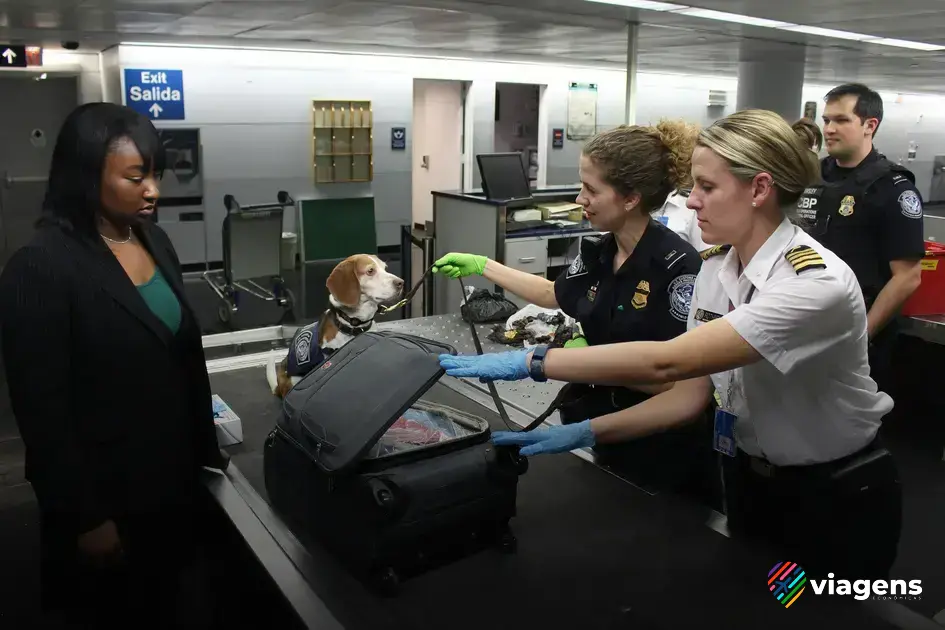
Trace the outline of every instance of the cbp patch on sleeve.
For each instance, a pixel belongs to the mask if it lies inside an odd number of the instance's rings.
[[[670,284],[668,289],[670,306],[670,311],[673,317],[680,321],[685,322],[688,320],[694,289],[694,285],[696,278],[696,274],[683,274],[674,279]]]
[[[582,257],[579,253],[578,255],[571,264],[568,270],[566,278],[570,278],[586,274],[587,270]]]
[[[296,363],[300,365],[310,362],[311,357],[312,329],[307,329],[301,331],[295,341],[294,351]]]
[[[915,191],[911,190],[906,190],[900,194],[898,199],[902,214],[909,218],[917,219],[922,217],[923,211],[921,199]]]

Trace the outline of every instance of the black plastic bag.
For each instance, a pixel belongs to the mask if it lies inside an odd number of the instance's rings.
[[[518,311],[519,307],[500,294],[492,293],[485,289],[475,289],[461,306],[461,314],[464,321],[475,323],[486,323],[506,320]]]

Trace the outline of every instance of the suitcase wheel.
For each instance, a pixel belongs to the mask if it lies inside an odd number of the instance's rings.
[[[373,586],[381,595],[388,596],[394,596],[399,592],[400,580],[396,571],[391,567],[385,567],[375,572],[372,577],[371,581]]]
[[[524,475],[527,471],[529,466],[528,458],[515,453],[512,457],[515,467],[516,472],[520,475]]]
[[[497,541],[498,547],[503,553],[512,554],[517,552],[517,539],[510,529],[506,528],[500,532]]]

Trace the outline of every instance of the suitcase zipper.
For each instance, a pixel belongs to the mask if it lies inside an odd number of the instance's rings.
[[[308,450],[303,447],[300,443],[280,427],[276,426],[274,430],[270,433],[268,441],[273,440],[278,436],[285,440],[297,450],[301,452],[309,461],[318,466],[318,459],[321,449],[321,442],[316,442],[316,451],[314,455],[310,454]],[[328,492],[333,491],[335,486],[335,476],[329,473],[327,477]]]
[[[302,452],[310,461],[317,465],[321,449],[321,443],[316,441],[316,448],[314,456],[299,442],[280,427],[277,426],[273,431],[273,435],[277,434],[281,438],[288,442],[298,450]]]

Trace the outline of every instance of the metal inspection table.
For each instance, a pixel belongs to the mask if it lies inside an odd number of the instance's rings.
[[[901,318],[901,330],[902,334],[913,336],[938,345],[945,345],[945,315],[926,315]]]
[[[767,591],[766,573],[779,559],[767,549],[730,539],[707,526],[707,509],[668,495],[650,495],[582,458],[566,454],[531,458],[528,472],[519,480],[518,513],[511,525],[519,543],[515,556],[486,550],[406,580],[398,597],[387,599],[372,594],[302,531],[292,531],[268,504],[262,477],[262,444],[281,412],[281,402],[269,393],[264,369],[269,352],[282,352],[295,329],[274,327],[205,337],[212,387],[242,419],[244,443],[228,449],[233,458],[227,472],[207,475],[206,485],[215,501],[258,562],[262,574],[276,586],[301,628],[440,629],[602,628],[669,629],[697,626],[712,618],[734,628],[916,628],[938,628],[900,605],[887,606],[840,597],[815,596],[809,588],[787,612]],[[471,337],[458,316],[441,316],[381,324],[380,328],[413,334],[452,344],[459,352],[474,353]],[[498,383],[498,387],[513,422],[523,426],[543,410],[560,384]],[[483,416],[495,430],[504,428],[482,384],[443,377],[456,403]],[[485,352],[507,348],[486,341],[487,325],[480,334]]]

